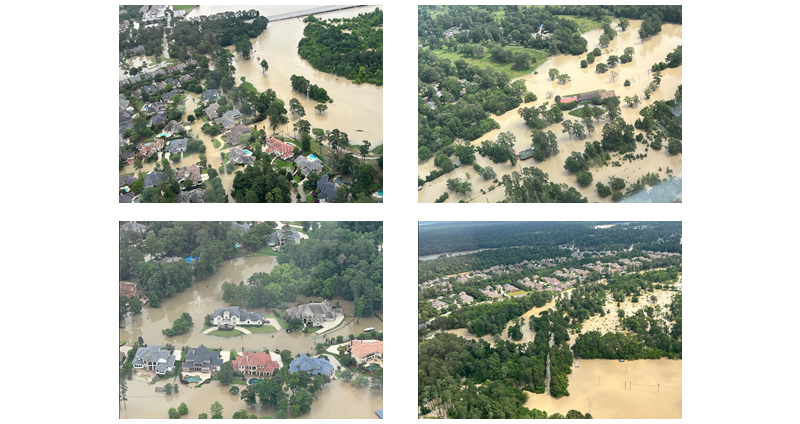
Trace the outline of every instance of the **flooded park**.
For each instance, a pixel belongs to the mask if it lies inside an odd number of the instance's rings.
[[[283,330],[271,333],[257,333],[233,337],[221,337],[202,333],[204,317],[216,309],[231,306],[222,300],[221,287],[226,282],[238,284],[258,272],[270,272],[278,263],[272,256],[256,256],[232,259],[221,264],[214,275],[194,283],[193,287],[164,300],[159,308],[144,307],[141,313],[127,319],[124,327],[119,329],[119,341],[131,346],[141,336],[147,344],[164,346],[167,342],[174,345],[178,353],[183,346],[196,347],[202,344],[210,348],[221,348],[223,360],[228,361],[228,351],[290,350],[294,356],[300,353],[314,354],[316,343],[322,343],[324,339],[341,335],[346,340],[350,334],[358,335],[370,326],[382,332],[382,320],[374,316],[360,318],[356,323],[353,302],[338,298],[330,299],[332,303],[338,302],[345,315],[341,325],[323,335],[297,332],[287,333]],[[167,410],[185,402],[189,408],[191,418],[202,412],[208,413],[211,404],[218,400],[223,406],[225,418],[245,407],[250,414],[275,416],[275,408],[258,406],[248,408],[238,395],[228,394],[229,386],[222,386],[216,380],[197,388],[181,385],[179,393],[166,396],[154,391],[156,386],[151,384],[140,374],[128,382],[127,402],[120,409],[120,418],[166,418]],[[304,414],[299,418],[376,418],[374,410],[382,409],[382,393],[370,391],[368,387],[356,388],[340,380],[334,380],[323,389],[314,402],[310,413]],[[188,312],[195,323],[190,332],[172,337],[163,336],[161,330],[169,328],[183,312]],[[272,314],[267,308],[247,308],[251,312]],[[307,303],[310,299],[299,295],[298,300]],[[165,399],[163,405],[155,401],[154,397]]]
[[[538,96],[538,101],[526,103],[499,116],[492,114],[492,118],[500,124],[500,128],[489,132],[470,143],[477,148],[483,140],[495,140],[501,132],[511,132],[516,137],[515,152],[530,148],[532,132],[518,113],[518,108],[537,107],[547,102],[554,102],[554,97],[600,90],[613,90],[621,101],[621,117],[630,125],[640,116],[638,111],[658,100],[671,100],[682,81],[682,66],[663,70],[660,88],[652,94],[649,100],[644,99],[643,93],[652,79],[649,72],[654,63],[663,62],[666,56],[682,43],[682,25],[665,23],[660,33],[642,41],[637,34],[642,20],[630,20],[630,27],[612,40],[595,63],[604,62],[609,55],[621,55],[626,47],[634,47],[633,62],[619,65],[612,70],[619,74],[613,83],[609,73],[596,73],[594,64],[582,69],[579,62],[586,56],[559,55],[548,58],[537,70],[538,74],[531,73],[520,78],[526,83],[527,89]],[[565,160],[574,151],[583,152],[585,143],[601,139],[603,126],[609,119],[601,119],[595,126],[595,134],[583,140],[570,139],[559,123],[548,125],[543,131],[551,131],[557,135],[559,153],[541,162],[530,159],[512,165],[508,162],[496,164],[477,153],[475,162],[482,167],[491,166],[497,174],[497,179],[526,167],[535,166],[545,172],[553,183],[564,183],[576,189],[591,202],[611,202],[611,197],[600,198],[595,187],[596,182],[606,183],[610,177],[622,178],[628,184],[634,183],[647,172],[657,173],[662,180],[669,176],[682,177],[682,154],[672,155],[664,149],[657,151],[637,142],[633,155],[646,154],[644,158],[631,161],[624,160],[618,155],[612,155],[612,161],[619,161],[621,166],[608,165],[588,168],[593,176],[593,183],[584,188],[577,184],[576,176],[564,169]],[[424,185],[418,193],[418,202],[433,202],[447,190],[447,180],[453,178],[467,179],[472,185],[472,192],[468,194],[451,193],[446,202],[486,202],[493,203],[504,200],[506,196],[503,186],[480,177],[471,166],[462,166]],[[599,28],[581,34],[587,41],[589,51],[598,46],[603,30]],[[423,178],[435,169],[434,157],[418,163],[418,176]],[[572,78],[564,84],[550,80],[548,74],[549,68],[556,68]],[[643,103],[635,108],[628,107],[622,99],[638,94]],[[581,119],[564,113],[564,120],[580,121]],[[630,86],[623,86],[626,80],[630,80]],[[552,92],[553,98],[548,98],[548,92]]]

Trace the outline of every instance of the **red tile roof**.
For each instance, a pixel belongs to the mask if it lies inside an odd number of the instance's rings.
[[[274,370],[279,368],[279,364],[271,359],[270,355],[264,352],[249,352],[245,351],[242,355],[237,357],[232,363],[233,366],[237,368],[242,367],[248,368],[254,366],[261,368],[266,372],[271,372]]]
[[[272,153],[277,151],[280,156],[284,157],[291,156],[294,152],[294,146],[286,143],[280,140],[271,137],[265,142],[270,146],[267,149],[267,153]]]

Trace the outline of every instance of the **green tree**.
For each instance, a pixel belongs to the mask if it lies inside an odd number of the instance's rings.
[[[549,77],[551,81],[554,81],[559,78],[560,74],[560,73],[557,68],[550,68],[548,72]]]
[[[576,175],[578,184],[582,187],[587,187],[591,184],[593,177],[591,173],[591,172],[583,170],[584,171],[579,171]]]
[[[328,108],[326,104],[322,103],[320,103],[315,106],[315,110],[319,113],[324,113],[327,109]]]
[[[267,59],[262,59],[261,63],[260,64],[262,68],[262,74],[267,72],[267,71],[269,67],[268,62],[265,60]]]
[[[169,419],[179,419],[181,416],[181,414],[174,408],[169,408],[168,413]]]
[[[619,19],[618,24],[622,30],[623,31],[625,31],[630,25],[629,20],[626,18],[623,17]]]
[[[211,405],[210,409],[212,414],[211,418],[214,419],[222,419],[223,417],[222,412],[223,414],[224,407],[217,401],[216,401]]]
[[[182,402],[179,406],[178,411],[180,414],[181,415],[187,415],[189,411],[187,404]]]
[[[228,361],[223,363],[220,367],[220,369],[217,373],[217,378],[220,382],[220,384],[224,385],[228,385],[232,383],[233,378],[232,371],[232,366],[230,361]]]

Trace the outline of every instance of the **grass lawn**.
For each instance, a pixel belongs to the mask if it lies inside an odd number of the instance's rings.
[[[216,330],[209,333],[208,334],[210,335],[222,337],[235,337],[245,334],[238,330]]]
[[[271,247],[265,246],[263,246],[257,251],[244,256],[249,257],[270,256],[276,257],[278,256],[278,252],[273,252]]]
[[[514,297],[519,297],[527,295],[530,292],[524,291],[519,291],[512,294],[510,295]]]
[[[596,90],[592,90],[584,92],[571,94],[561,96],[562,98],[576,96],[582,94],[590,93],[595,92],[601,92],[606,90],[604,89],[598,89]]]
[[[260,327],[254,326],[246,327],[250,332],[254,334],[271,333],[277,332],[277,330],[274,326],[268,325],[263,325]]]
[[[191,5],[172,5],[173,11],[185,10],[187,14],[197,6]]]
[[[219,149],[221,146],[222,145],[220,141],[216,139],[213,139],[211,140],[215,148]]]
[[[440,59],[444,58],[448,59],[452,62],[462,59],[466,61],[469,65],[475,65],[483,68],[488,67],[492,68],[496,71],[508,74],[510,78],[515,79],[532,73],[547,60],[547,55],[541,52],[517,46],[509,46],[505,49],[510,49],[512,52],[522,50],[529,52],[532,56],[536,58],[536,62],[532,64],[530,69],[524,70],[511,70],[511,64],[502,64],[491,61],[488,52],[482,59],[476,59],[468,57],[463,57],[460,53],[447,51],[447,49],[433,50],[434,54]],[[428,46],[423,49],[429,49]]]
[[[136,111],[141,111],[142,107],[143,107],[145,102],[143,100],[139,100],[135,102],[134,106]]]
[[[288,224],[291,225],[302,226],[302,222],[300,221],[289,221]]]
[[[376,156],[381,156],[383,153],[383,144],[381,144],[373,149],[370,153],[371,155]]]
[[[560,18],[564,18],[575,22],[579,25],[579,29],[581,33],[585,33],[594,29],[602,27],[602,22],[586,17],[582,16],[564,15],[554,15]]]
[[[294,164],[291,162],[284,161],[279,159],[276,159],[274,163],[276,167],[283,168],[288,168],[293,169]]]
[[[252,83],[246,81],[245,77],[241,77],[242,84],[241,82],[240,86],[242,89],[250,91],[256,94],[260,94],[256,88],[254,87]]]
[[[313,127],[312,132],[315,136],[320,136],[324,135],[324,130],[320,128],[314,128]]]
[[[123,346],[124,345],[126,341],[123,341],[119,342],[119,347]]]

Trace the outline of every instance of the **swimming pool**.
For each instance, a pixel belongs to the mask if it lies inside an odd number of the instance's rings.
[[[249,380],[248,379],[248,384],[251,385],[258,383],[260,383],[262,381],[261,379],[253,378]]]
[[[191,377],[187,377],[184,379],[188,382],[199,382],[203,380],[199,377],[193,376],[189,376]]]
[[[308,157],[313,160],[319,160],[315,155],[311,154]]]
[[[383,190],[381,190],[375,193],[378,197],[382,197],[383,195]]]
[[[250,150],[244,149],[242,150],[248,155],[252,155],[252,152],[248,151]]]

